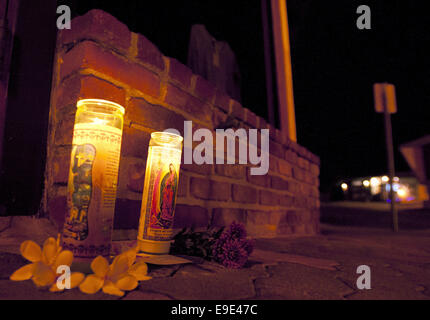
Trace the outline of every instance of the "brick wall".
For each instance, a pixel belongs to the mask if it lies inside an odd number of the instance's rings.
[[[72,29],[59,32],[51,98],[49,135],[43,207],[47,215],[61,227],[63,223],[66,209],[66,189],[73,128],[77,100],[83,98],[101,98],[119,103],[126,108],[115,217],[115,228],[122,229],[137,228],[139,217],[148,145],[151,132],[174,127],[183,132],[184,120],[193,120],[193,130],[200,128],[213,129],[230,117],[235,119],[238,126],[244,128],[270,129],[270,172],[264,176],[251,176],[247,165],[182,165],[175,218],[175,227],[191,226],[200,227],[225,225],[234,220],[243,222],[252,236],[271,236],[289,234],[316,234],[319,229],[319,158],[300,145],[282,138],[280,131],[268,125],[266,121],[216,89],[204,79],[173,58],[163,56],[155,46],[142,35],[130,32],[126,26],[105,12],[98,10],[94,10],[72,20]]]

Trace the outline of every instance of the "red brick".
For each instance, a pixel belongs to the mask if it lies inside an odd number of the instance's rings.
[[[173,228],[197,227],[195,228],[203,227],[207,227],[210,222],[209,214],[207,209],[197,206],[191,206],[182,204],[178,204],[176,207]]]
[[[177,87],[171,84],[167,84],[167,93],[165,98],[165,102],[171,105],[181,109],[188,113],[192,116],[200,119],[204,121],[210,122],[212,118],[212,111],[209,105],[202,102],[198,99],[183,91]]]
[[[309,165],[310,167],[309,161],[304,158],[300,157],[298,159],[298,164],[300,168],[305,170],[309,170]]]
[[[298,160],[298,157],[296,153],[292,150],[287,150],[285,153],[285,159],[291,163],[293,164],[297,164]]]
[[[213,111],[213,116],[212,121],[214,128],[218,128],[220,125],[225,123],[228,117],[227,113],[223,112],[223,111],[216,108]]]
[[[300,223],[300,218],[297,212],[293,210],[288,210],[286,214],[283,219],[285,220],[280,223],[281,225],[286,224],[290,226],[292,226],[296,225]]]
[[[52,167],[53,183],[62,184],[67,185],[68,181],[70,165],[71,153],[72,148],[70,144],[70,146],[61,147],[57,147],[54,153],[54,157],[50,160]]]
[[[233,185],[233,199],[235,202],[248,203],[257,203],[257,191],[255,188],[241,185]]]
[[[136,200],[120,199],[116,199],[115,207],[114,222],[114,229],[137,229],[139,225],[140,212],[141,208],[141,201]]]
[[[258,116],[259,129],[266,129],[268,128],[268,124],[266,120],[263,118]]]
[[[272,176],[271,179],[271,187],[278,190],[288,190],[289,188],[289,182],[277,176]]]
[[[232,110],[231,114],[232,116],[237,118],[241,120],[244,120],[245,118],[245,110],[240,103],[234,100],[233,101],[232,106]]]
[[[279,172],[278,163],[278,161],[275,157],[270,154],[269,157],[269,171],[275,172]]]
[[[260,190],[260,195],[259,200],[260,204],[264,205],[268,205],[275,206],[279,204],[280,196],[277,194],[271,191],[267,190]]]
[[[211,226],[214,227],[219,227],[228,226],[233,222],[235,221],[239,223],[246,223],[246,211],[242,209],[224,208],[214,208],[213,210],[213,214]]]
[[[271,155],[274,155],[279,158],[284,158],[285,152],[285,151],[282,145],[270,139],[269,142],[269,151]]]
[[[137,59],[145,63],[147,63],[159,69],[160,70],[164,70],[165,66],[164,59],[163,61],[163,56],[157,47],[144,36],[138,33],[138,41],[137,45],[138,49]]]
[[[246,123],[248,123],[251,127],[256,128],[258,127],[258,118],[255,113],[254,113],[248,109],[246,109],[245,114],[246,112],[245,118],[246,116]]]
[[[146,162],[137,162],[139,163],[134,163],[129,166],[127,174],[128,174],[127,187],[128,189],[132,191],[141,193],[143,192],[145,176],[146,166]]]
[[[288,195],[281,195],[280,198],[280,205],[283,206],[291,208],[293,205],[294,201],[293,197],[292,197]]]
[[[130,86],[131,87],[154,97],[158,97],[160,93],[160,80],[158,76],[149,70],[139,65],[132,63],[117,55],[98,46],[94,43],[89,41],[85,41],[75,46],[71,51],[64,55],[64,61],[60,69],[60,79],[76,71],[89,68]]]
[[[292,175],[292,167],[287,161],[280,159],[278,162],[279,168],[279,172],[281,175],[290,176]]]
[[[202,77],[197,75],[196,80],[196,85],[194,91],[195,95],[201,99],[206,102],[211,103],[214,97],[215,93],[215,86],[211,83]]]
[[[269,131],[269,135],[270,139],[274,140],[272,141],[281,142],[277,140],[277,136],[276,131],[277,130],[273,125],[269,124],[268,125]]]
[[[246,166],[237,164],[235,165],[223,164],[225,165],[215,165],[215,172],[219,175],[235,179],[244,179],[246,174],[246,170],[247,168]]]
[[[304,171],[301,169],[297,167],[294,167],[293,170],[293,177],[300,181],[304,181],[305,176],[304,175]]]
[[[186,174],[182,173],[181,173],[179,177],[178,194],[177,192],[178,197],[186,197],[188,194],[189,182],[189,178]]]
[[[256,185],[264,187],[269,187],[270,185],[270,177],[267,175],[251,175],[250,170],[250,168],[248,168],[247,173],[247,178],[248,182],[254,185]]]
[[[320,173],[320,169],[318,165],[314,164],[310,164],[310,172],[315,176],[319,176]]]
[[[149,145],[150,137],[150,133],[139,130],[134,127],[124,126],[123,131],[121,151],[121,155],[124,156],[137,157],[146,160]]]
[[[294,194],[296,194],[296,193],[300,192],[299,185],[297,182],[293,181],[289,180],[291,181],[288,181],[288,191]]]
[[[261,225],[268,224],[270,221],[270,216],[269,212],[253,210],[247,210],[247,224],[250,225]]]
[[[295,225],[291,228],[293,229],[293,233],[298,235],[302,235],[306,234],[306,226],[303,224],[297,224],[299,225]]]
[[[53,221],[57,228],[57,230],[61,232],[63,228],[65,220],[65,217],[67,213],[67,200],[66,196],[54,196],[48,200],[47,208],[48,214],[50,220]]]
[[[125,117],[126,119],[143,126],[147,128],[153,129],[157,131],[163,131],[167,129],[173,128],[181,132],[183,136],[183,131],[185,118],[181,115],[174,112],[161,106],[151,104],[145,100],[140,98],[132,98],[127,105]]]
[[[191,83],[191,78],[193,74],[191,70],[186,66],[177,60],[173,58],[169,58],[170,64],[168,76],[173,80],[177,81],[186,88],[189,88]]]
[[[125,104],[125,90],[114,85],[105,80],[89,75],[75,75],[65,79],[58,88],[57,95],[57,100],[56,107],[59,108],[70,103],[75,105],[78,100],[91,98],[92,99],[102,99],[112,101],[124,106]]]
[[[77,17],[71,21],[71,29],[64,29],[59,32],[59,42],[66,44],[73,42],[78,42],[81,40],[94,40],[108,45],[117,50],[127,52],[130,45],[131,38],[131,34],[126,25],[120,22],[114,17],[103,11],[98,9],[94,9],[81,16]]]
[[[190,194],[197,198],[206,200],[210,200],[225,201],[230,200],[231,190],[230,184],[228,183],[210,180],[206,178],[200,178],[192,177],[190,181]]]
[[[219,90],[216,91],[215,105],[223,110],[227,113],[230,113],[230,97],[221,91]]]
[[[197,173],[203,175],[209,175],[212,173],[213,165],[206,164],[198,165],[194,163],[190,164],[182,164],[180,168],[186,171]]]
[[[62,109],[62,113],[58,113],[57,120],[55,124],[55,128],[54,143],[56,145],[71,145],[72,143],[73,137],[74,121],[75,123],[76,105],[70,105],[67,107]]]

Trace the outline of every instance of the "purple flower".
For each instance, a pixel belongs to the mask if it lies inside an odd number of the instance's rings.
[[[231,239],[245,239],[247,235],[246,229],[245,228],[243,224],[239,223],[238,223],[234,221],[226,232],[226,237],[230,238]]]
[[[233,222],[228,229],[224,231],[214,244],[213,249],[213,256],[215,260],[227,267],[236,269],[241,268],[244,266],[253,250],[254,242],[251,240],[246,239],[246,231],[243,225],[235,222]]]

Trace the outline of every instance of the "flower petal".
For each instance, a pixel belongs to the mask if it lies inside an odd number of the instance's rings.
[[[42,258],[42,251],[39,245],[34,242],[35,241],[28,240],[22,243],[20,247],[20,251],[23,257],[28,260],[32,262],[37,262],[41,260]]]
[[[115,286],[122,290],[129,291],[133,290],[138,286],[138,282],[134,276],[130,275],[125,275],[121,277],[115,282]]]
[[[119,289],[119,288],[115,286],[113,282],[109,281],[106,281],[105,285],[103,287],[103,292],[107,294],[113,295],[121,297],[124,295],[124,292]]]
[[[35,265],[36,264],[32,263],[24,266],[15,271],[10,277],[10,280],[15,281],[21,281],[30,279],[33,275]]]
[[[78,272],[73,272],[71,275],[71,289],[72,289],[80,285],[84,279],[85,277],[86,276],[82,273]]]
[[[56,275],[54,271],[48,266],[40,262],[38,262],[35,267],[32,279],[35,284],[40,287],[51,285],[55,282],[56,278]]]
[[[109,269],[109,264],[106,258],[105,258],[101,256],[97,256],[92,262],[91,264],[91,268],[96,275],[101,278],[104,278],[106,275]]]
[[[73,254],[72,252],[68,250],[63,250],[65,251],[61,251],[56,258],[55,263],[55,271],[59,265],[65,265],[70,267],[73,261]]]
[[[136,259],[137,249],[137,247],[133,248],[132,248],[126,251],[121,254],[122,255],[126,256],[128,259],[128,267],[132,266]]]
[[[148,268],[146,263],[142,261],[137,263],[136,263],[130,267],[128,273],[133,276],[139,281],[146,277]]]
[[[92,274],[92,275],[87,276],[83,282],[79,285],[79,290],[80,288],[81,292],[89,294],[93,294],[97,292],[103,287],[104,281],[103,279],[97,276]]]
[[[58,288],[57,283],[56,283],[52,284],[52,285],[49,290],[51,292],[61,292],[65,290],[63,289],[59,289],[59,286]]]
[[[44,241],[43,249],[42,260],[45,264],[49,265],[54,264],[57,253],[57,248],[58,250],[57,244],[57,240],[52,237],[49,238]]]
[[[127,272],[129,267],[128,265],[129,261],[129,257],[126,255],[121,254],[115,258],[110,268],[108,275],[108,277],[112,279],[117,277]]]

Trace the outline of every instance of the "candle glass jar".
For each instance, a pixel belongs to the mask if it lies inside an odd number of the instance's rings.
[[[75,119],[67,193],[67,212],[63,232],[63,248],[74,252],[75,261],[87,261],[99,255],[109,257],[115,204],[122,135],[124,108],[120,105],[109,101],[96,99],[85,99],[77,102],[77,109]]]
[[[143,194],[142,199],[141,213],[139,225],[138,238],[139,247],[140,251],[149,254],[168,254],[173,233],[173,225],[180,168],[183,138],[175,134],[163,132],[152,132],[148,153]]]

